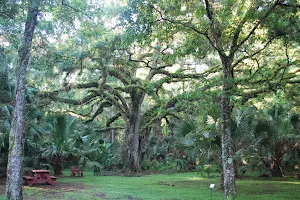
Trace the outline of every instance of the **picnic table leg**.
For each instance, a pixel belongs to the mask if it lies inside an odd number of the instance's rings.
[[[33,186],[33,185],[39,177],[40,176],[33,176],[35,177],[31,180],[28,180],[28,184],[29,186]]]
[[[27,182],[29,186],[33,186],[33,185],[35,181],[33,180],[28,180]]]
[[[56,184],[55,183],[51,178],[50,176],[46,175],[47,182],[52,185]]]

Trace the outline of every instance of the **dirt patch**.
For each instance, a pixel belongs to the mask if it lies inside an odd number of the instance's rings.
[[[88,187],[91,188],[91,186],[85,186],[81,183],[69,183],[67,182],[65,183],[58,182],[54,185],[34,185],[34,188],[39,188],[44,189],[48,191],[50,190],[54,190],[64,192],[80,192],[84,191],[84,189]],[[27,187],[29,186],[24,186]]]
[[[107,196],[103,193],[97,193],[93,195],[94,197],[101,198],[105,198]]]
[[[63,196],[63,192],[82,192],[87,188],[93,188],[90,186],[85,186],[81,183],[69,183],[67,182],[65,183],[58,182],[54,185],[47,185],[43,184],[35,185],[32,187],[26,186],[22,186],[30,189],[39,189],[46,190],[41,193],[40,191],[35,193],[39,193],[39,195],[31,194],[29,198],[25,192],[24,195],[24,199],[31,199],[33,200],[42,198],[41,197],[41,196],[45,199],[50,199],[54,198],[59,199],[63,199],[64,195]],[[5,193],[5,179],[0,179],[0,195],[4,195]]]
[[[49,199],[64,199],[64,194],[61,192],[46,191],[41,193],[35,192],[37,193],[30,194],[30,195],[29,197],[27,193],[23,194],[24,199],[28,200],[32,200]]]
[[[136,198],[130,195],[128,195],[124,197],[125,199],[130,200],[142,200],[144,199],[138,198]]]

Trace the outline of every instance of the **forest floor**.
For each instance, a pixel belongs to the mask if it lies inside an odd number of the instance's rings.
[[[107,176],[94,176],[92,172],[84,172],[84,177],[73,177],[71,178],[67,176],[69,172],[65,171],[66,176],[58,177],[57,184],[53,186],[49,185],[40,185],[31,187],[27,186],[23,186],[24,200],[39,200],[43,199],[50,200],[58,199],[69,200],[94,200],[98,199],[125,200],[189,200],[198,199],[202,200],[212,199],[214,200],[223,199],[223,193],[218,189],[219,179],[218,174],[213,174],[211,178],[200,177],[197,173],[153,174],[149,175],[125,176],[119,173],[105,174]],[[292,177],[287,179],[255,178],[245,178],[237,180],[238,199],[243,200],[251,199],[268,200],[294,200],[299,199],[300,193],[299,187],[300,181]],[[0,179],[0,200],[4,200],[5,186],[5,179]],[[216,184],[216,186],[212,191],[208,188],[210,184]]]

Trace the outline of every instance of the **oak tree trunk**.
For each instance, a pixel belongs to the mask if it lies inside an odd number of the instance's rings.
[[[144,99],[139,95],[131,95],[132,97],[132,101],[129,118],[125,128],[124,157],[125,158],[124,163],[124,171],[131,172],[139,172],[141,171],[140,162],[139,145],[140,146],[139,142],[140,132],[141,110],[141,103]]]
[[[34,30],[37,22],[38,8],[41,0],[31,0],[30,3],[27,15],[24,34],[23,38],[23,42],[18,54],[19,59],[18,61],[18,65],[16,69],[15,84],[15,96],[14,113],[12,121],[11,128],[9,136],[9,153],[7,169],[6,192],[6,198],[13,200],[19,200],[23,199],[22,192],[23,160],[23,146],[22,148],[24,133],[24,116],[26,81],[26,71],[28,64],[30,56],[30,52]]]
[[[222,140],[222,162],[224,178],[224,191],[225,199],[229,199],[229,195],[234,199],[236,195],[235,182],[235,175],[233,163],[233,148],[231,134],[231,114],[232,106],[230,103],[230,98],[232,91],[232,86],[233,76],[232,65],[231,67],[232,62],[229,57],[224,57],[226,58],[222,58],[223,70],[223,93],[221,101],[222,113],[222,123],[223,127]]]

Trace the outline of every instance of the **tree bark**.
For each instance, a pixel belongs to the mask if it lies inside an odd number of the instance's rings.
[[[125,160],[124,165],[124,171],[129,172],[140,172],[141,170],[140,161],[139,146],[140,146],[139,142],[140,132],[141,110],[141,104],[143,101],[143,95],[132,94],[131,97],[131,105],[130,116],[127,124],[125,128],[124,156]]]
[[[236,196],[235,181],[235,175],[233,163],[233,148],[231,134],[231,114],[232,106],[230,103],[230,98],[232,91],[233,71],[232,66],[232,62],[231,58],[227,57],[221,57],[222,61],[223,69],[223,93],[221,102],[222,112],[222,123],[223,127],[222,142],[222,162],[224,177],[224,191],[225,199],[229,199],[231,195],[234,200]]]
[[[284,153],[284,149],[285,145],[284,141],[280,140],[275,143],[274,158],[274,160],[272,164],[272,176],[277,177],[283,177],[283,173],[281,167],[282,157],[283,159]]]
[[[55,167],[54,170],[54,174],[57,175],[62,175],[63,161],[62,162],[63,158],[62,157],[58,155],[59,156],[55,156],[53,159],[53,162]]]
[[[15,96],[14,113],[10,132],[9,137],[9,154],[7,170],[6,191],[6,198],[13,200],[19,200],[23,199],[22,192],[23,161],[23,148],[22,146],[24,134],[24,115],[26,83],[26,69],[27,69],[30,56],[30,52],[34,31],[37,21],[38,10],[41,0],[31,0],[29,5],[25,27],[22,45],[18,53],[19,60],[18,65],[16,69],[15,82]]]

